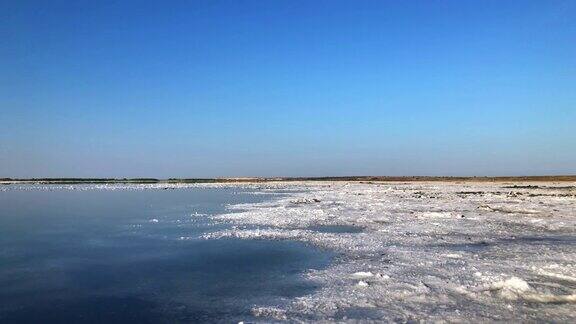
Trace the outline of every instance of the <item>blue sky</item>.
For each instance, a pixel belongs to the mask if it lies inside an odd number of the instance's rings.
[[[576,1],[543,0],[539,1],[336,1],[43,1],[3,0],[0,9],[0,177],[163,177],[383,175],[499,175],[576,174]]]

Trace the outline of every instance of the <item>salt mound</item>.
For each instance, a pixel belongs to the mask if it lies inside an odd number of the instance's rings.
[[[448,212],[424,212],[419,215],[420,218],[450,218],[452,217],[452,213]]]
[[[500,291],[500,297],[511,300],[516,300],[524,294],[532,289],[528,283],[522,279],[517,277],[512,277],[512,278],[502,281],[495,282],[491,287],[491,290],[496,290]]]
[[[359,281],[357,285],[361,287],[366,287],[370,285],[366,282],[361,280],[362,281]]]
[[[369,272],[357,272],[353,274],[352,273],[352,277],[356,278],[357,279],[367,278],[375,276],[372,274],[374,273],[367,271]]]

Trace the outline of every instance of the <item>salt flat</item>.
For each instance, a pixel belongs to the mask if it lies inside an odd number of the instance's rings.
[[[251,194],[269,195],[270,199],[253,203],[229,204],[224,214],[194,215],[189,217],[210,217],[212,222],[228,224],[203,234],[203,239],[214,240],[231,237],[252,240],[288,240],[304,242],[336,253],[336,260],[324,270],[309,270],[304,276],[321,287],[310,295],[294,298],[277,305],[265,304],[253,306],[252,313],[264,322],[279,320],[298,321],[399,321],[452,322],[523,321],[576,322],[576,182],[570,182],[364,182],[273,182],[275,183],[62,185],[38,185],[6,186],[3,190],[143,190],[230,187],[250,190]]]
[[[255,185],[262,193],[284,191],[283,195],[265,202],[229,206],[230,213],[211,216],[215,221],[233,223],[233,228],[204,235],[207,240],[228,237],[248,239],[302,241],[338,252],[339,258],[327,270],[309,272],[306,277],[321,284],[322,288],[312,295],[296,298],[283,307],[255,306],[252,312],[264,320],[323,321],[339,320],[378,321],[408,321],[412,320],[465,322],[474,321],[539,321],[576,322],[576,187],[574,183],[455,183],[451,182],[409,183],[306,182]]]

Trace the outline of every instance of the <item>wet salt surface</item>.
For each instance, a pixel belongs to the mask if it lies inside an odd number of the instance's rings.
[[[255,241],[235,239],[206,240],[199,237],[205,233],[229,228],[230,224],[213,222],[208,216],[224,212],[227,204],[258,203],[270,199],[271,195],[253,195],[250,190],[239,188],[201,188],[187,187],[176,190],[145,190],[141,187],[78,186],[5,186],[0,194],[0,306],[0,323],[144,323],[169,322],[234,322],[254,319],[255,306],[285,305],[296,297],[311,293],[319,287],[317,283],[308,280],[302,276],[313,269],[325,269],[333,255],[304,243],[291,241]]]

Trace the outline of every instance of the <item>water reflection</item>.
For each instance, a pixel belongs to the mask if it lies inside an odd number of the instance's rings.
[[[266,198],[262,195],[238,194],[232,190],[187,189],[167,191],[82,191],[9,191],[0,193],[0,242],[3,247],[0,258],[0,322],[80,322],[84,323],[119,322],[227,322],[250,319],[251,306],[283,303],[290,298],[310,293],[317,287],[301,278],[301,274],[308,269],[326,267],[331,255],[300,243],[238,240],[230,239],[209,241],[196,238],[204,232],[228,225],[211,223],[203,214],[223,213],[225,204],[257,201]],[[191,239],[181,240],[181,235]]]

